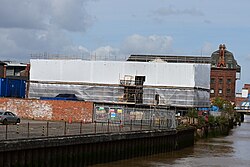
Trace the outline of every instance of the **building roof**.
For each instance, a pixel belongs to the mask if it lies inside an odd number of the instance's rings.
[[[2,61],[3,64],[10,67],[10,66],[13,67],[26,67],[27,65],[28,64],[15,62],[9,61]],[[0,63],[1,63],[1,62],[0,61]]]
[[[241,69],[240,64],[239,66],[233,55],[230,51],[226,50],[224,52],[224,56],[226,67],[224,68],[232,69],[236,69],[238,73],[239,71],[240,73]],[[216,66],[218,65],[218,64],[220,60],[220,50],[216,50],[218,51],[213,52],[211,56],[211,67],[214,68],[221,68]]]
[[[155,61],[159,62],[161,61],[165,62],[178,63],[202,63],[209,64],[211,63],[211,59],[210,57],[196,56],[181,56],[163,55],[132,55],[126,60],[129,61],[147,62],[151,62]]]
[[[6,63],[2,61],[0,61],[0,65],[6,65]]]

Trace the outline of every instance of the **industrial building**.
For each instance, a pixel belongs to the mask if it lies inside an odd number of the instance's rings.
[[[172,63],[158,59],[148,62],[126,61],[89,61],[78,59],[30,59],[30,80],[28,83],[28,98],[54,97],[60,94],[74,94],[78,97],[85,100],[94,102],[94,108],[93,119],[96,121],[108,121],[106,120],[127,122],[131,120],[136,121],[144,120],[143,123],[148,124],[153,120],[158,123],[169,128],[176,128],[175,117],[176,112],[184,113],[190,108],[201,107],[210,107],[210,101],[209,97],[210,89],[210,63]]]
[[[212,99],[216,97],[220,97],[234,103],[235,101],[235,94],[236,80],[240,79],[240,76],[241,68],[238,64],[233,55],[230,51],[227,50],[225,45],[221,44],[218,48],[220,49],[212,53],[211,58],[211,77],[210,96]]]
[[[210,82],[210,64],[206,63],[171,63],[159,60],[148,62],[124,61],[89,61],[77,59],[73,60],[32,59],[30,60],[31,66],[29,88],[29,98],[54,97],[60,93],[73,93],[87,101],[92,101],[102,103],[125,104],[150,105],[154,105],[174,107],[183,107],[187,108],[191,107],[208,107],[210,104],[209,98]]]

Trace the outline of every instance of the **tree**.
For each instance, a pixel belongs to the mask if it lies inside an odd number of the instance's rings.
[[[220,97],[216,97],[212,102],[212,105],[219,107],[219,108],[221,112],[221,116],[219,117],[217,117],[217,121],[215,122],[219,122],[217,123],[227,125],[229,124],[229,120],[233,118],[235,113],[234,111],[234,107],[232,103],[231,102]]]
[[[225,101],[223,98],[217,97],[214,99],[213,98],[212,105],[219,107],[220,110],[223,109],[223,108]]]
[[[193,109],[189,109],[187,115],[189,118],[192,118],[192,122],[194,125],[195,121],[195,118],[198,118],[198,113],[196,109],[192,108]]]
[[[221,111],[232,112],[234,111],[234,107],[232,103],[231,102],[220,97],[216,97],[212,102],[212,105],[219,107],[219,108]]]

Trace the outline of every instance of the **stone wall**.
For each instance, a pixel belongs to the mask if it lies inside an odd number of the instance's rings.
[[[47,120],[58,121],[67,121],[78,122],[83,121],[88,122],[92,122],[93,104],[92,102],[74,101],[70,101],[48,100],[27,99],[7,98],[0,98],[0,109],[10,111],[16,114],[22,118],[25,119]]]

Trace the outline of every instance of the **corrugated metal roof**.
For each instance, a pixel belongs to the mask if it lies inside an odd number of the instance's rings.
[[[165,62],[178,63],[201,63],[210,64],[211,62],[211,57],[195,56],[180,56],[162,55],[131,55],[127,60],[127,61],[131,61],[146,62],[157,61],[161,60]]]

